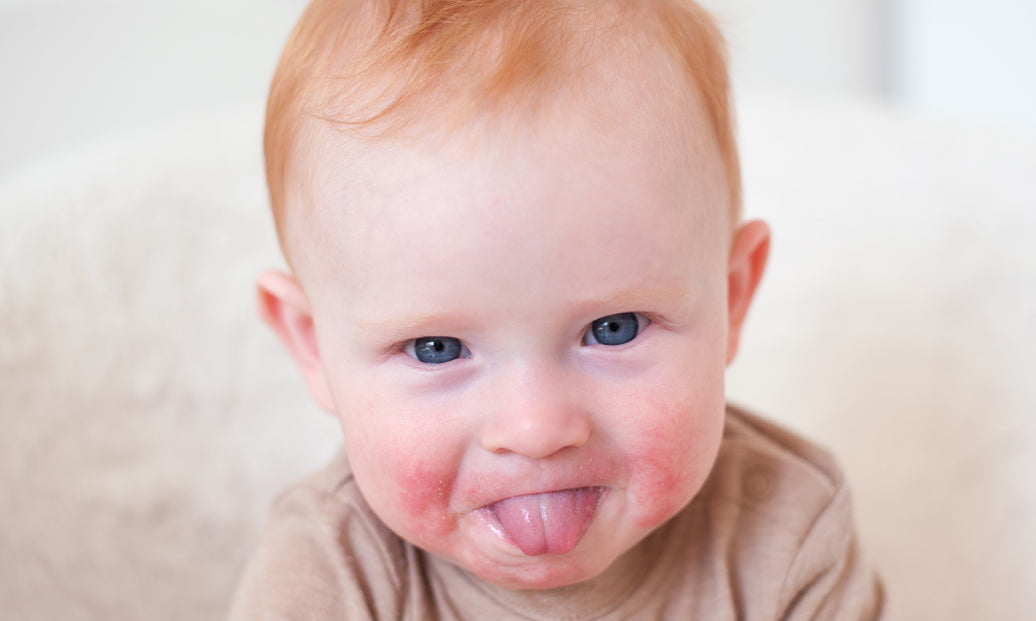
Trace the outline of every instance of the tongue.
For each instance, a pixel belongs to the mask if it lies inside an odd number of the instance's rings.
[[[565,554],[574,548],[586,531],[595,513],[601,493],[601,488],[580,488],[539,494],[526,495],[509,498],[498,502],[489,507],[504,531],[526,555],[533,556],[545,554]]]

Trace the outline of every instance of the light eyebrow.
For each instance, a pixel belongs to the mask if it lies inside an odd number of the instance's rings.
[[[362,332],[366,333],[410,335],[414,334],[426,326],[457,324],[457,318],[454,314],[434,313],[416,315],[408,315],[404,314],[397,316],[390,315],[375,319],[356,319],[353,324]],[[428,334],[422,333],[415,336],[449,336],[446,334]]]
[[[671,286],[641,287],[634,286],[617,291],[603,298],[583,301],[575,303],[580,307],[604,305],[644,305],[651,306],[655,304],[670,302],[684,298],[688,292],[687,287]],[[644,308],[631,308],[631,310],[648,310]]]
[[[354,327],[361,333],[374,335],[391,340],[429,336],[451,336],[463,326],[470,326],[475,319],[470,315],[450,312],[413,313],[389,311],[382,315],[371,314],[370,316],[353,320]],[[671,307],[676,303],[683,307],[689,287],[672,286],[633,286],[617,290],[600,297],[590,297],[583,299],[569,299],[556,309],[567,315],[590,315],[596,312],[607,313],[621,310],[636,311],[650,311],[661,305],[672,311],[678,310]]]

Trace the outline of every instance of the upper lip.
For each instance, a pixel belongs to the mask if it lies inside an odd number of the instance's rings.
[[[601,488],[605,486],[599,485],[579,485],[577,486],[565,487],[525,493],[517,493],[502,497],[498,499],[482,505],[484,507],[489,507],[493,505],[509,498],[518,498],[516,497],[544,494],[569,490]]]
[[[596,487],[605,488],[615,484],[617,477],[617,468],[613,460],[590,460],[580,463],[567,464],[563,467],[539,467],[518,472],[491,472],[481,473],[468,481],[471,487],[467,490],[461,489],[460,499],[464,499],[463,504],[471,510],[487,507],[504,499],[527,495],[540,494],[565,490]]]

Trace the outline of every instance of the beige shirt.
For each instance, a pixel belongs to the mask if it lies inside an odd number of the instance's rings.
[[[505,619],[581,620],[586,619],[795,619],[881,619],[884,599],[880,583],[862,559],[857,546],[849,494],[841,472],[826,452],[773,424],[729,408],[719,457],[704,487],[683,511],[621,557],[603,574],[587,582],[548,591],[513,591],[494,586],[399,539],[378,520],[362,498],[343,455],[319,472],[286,490],[277,499],[259,546],[243,576],[232,605],[231,621],[281,620],[434,619],[500,620]]]

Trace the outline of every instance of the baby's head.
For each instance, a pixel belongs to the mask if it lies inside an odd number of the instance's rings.
[[[551,588],[592,578],[688,504],[702,486],[718,452],[724,417],[724,369],[736,351],[740,328],[765,262],[769,234],[762,223],[738,224],[740,188],[721,38],[702,9],[681,0],[498,0],[316,0],[303,16],[286,48],[271,89],[266,138],[267,175],[280,238],[293,275],[270,272],[260,278],[261,313],[288,345],[318,403],[339,418],[355,480],[373,511],[399,536],[494,583],[515,588]]]

